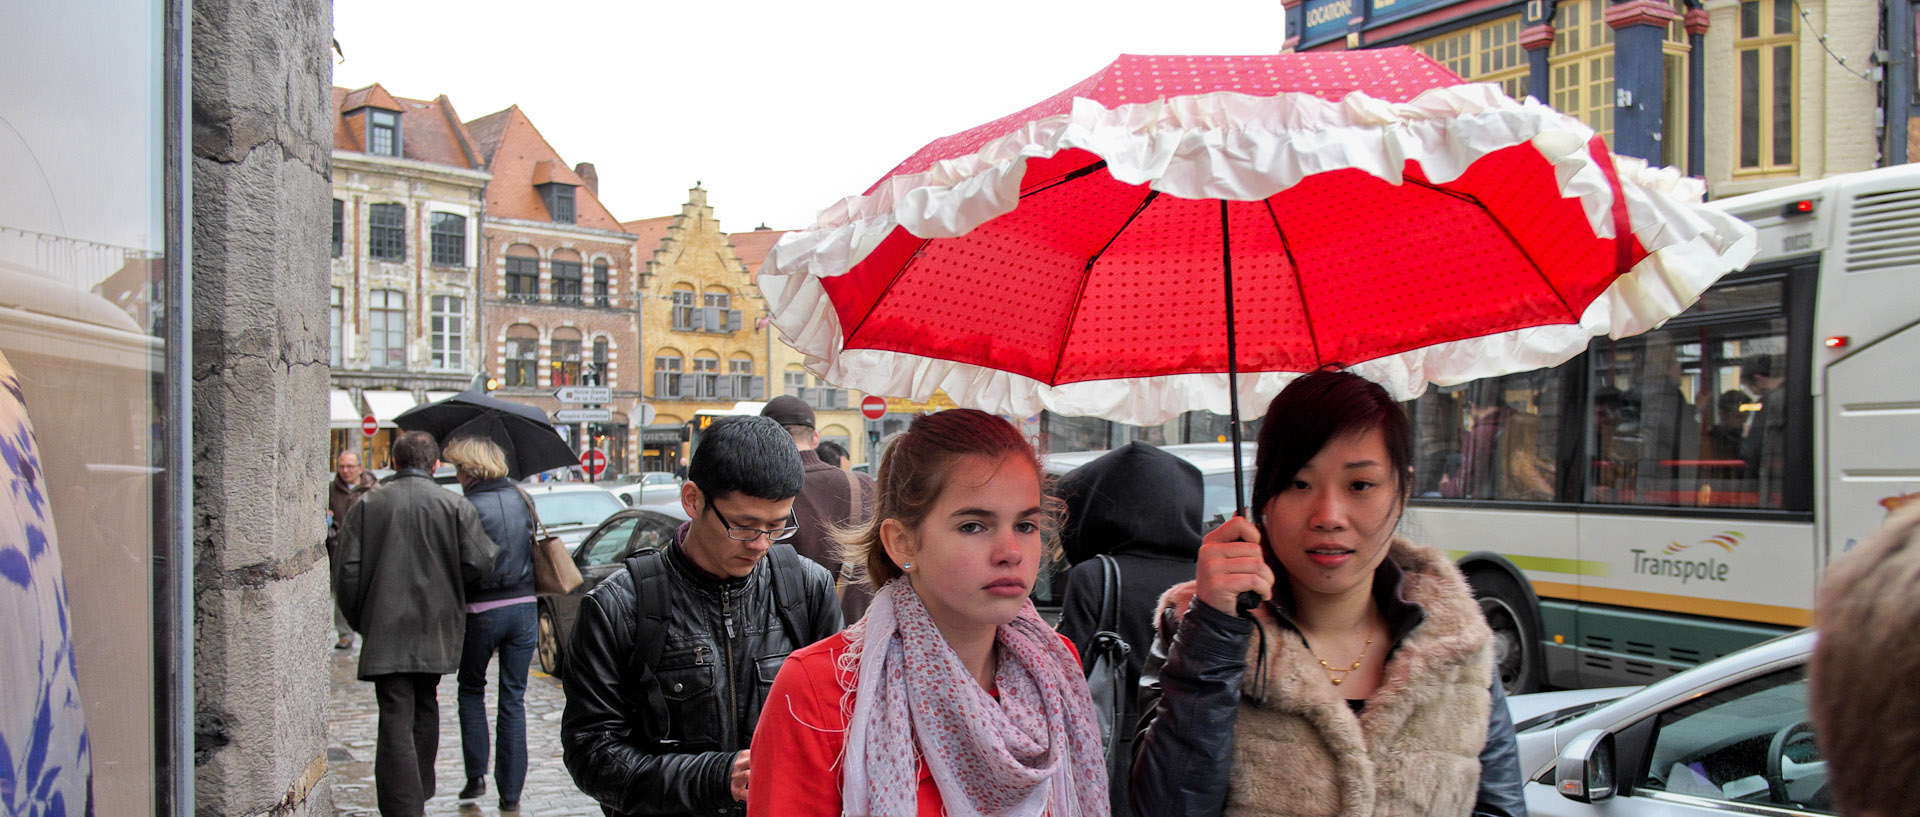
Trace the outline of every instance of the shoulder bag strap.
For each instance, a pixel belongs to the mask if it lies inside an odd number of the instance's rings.
[[[1098,558],[1102,565],[1102,591],[1099,624],[1099,630],[1118,633],[1119,620],[1120,570],[1116,560],[1108,554],[1099,554]]]
[[[513,489],[521,496],[529,511],[537,532],[536,542],[545,540],[550,536],[540,519],[535,506],[529,494],[516,484]]]
[[[848,520],[851,525],[859,525],[865,522],[864,506],[860,481],[856,472],[849,470],[844,472],[848,483],[849,491],[850,508]]]

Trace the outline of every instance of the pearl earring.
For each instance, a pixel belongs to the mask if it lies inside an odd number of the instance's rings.
[[[910,561],[902,563],[902,571],[910,571],[912,568],[912,563]]]

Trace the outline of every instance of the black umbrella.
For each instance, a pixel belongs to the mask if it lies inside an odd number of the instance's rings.
[[[509,477],[517,480],[538,472],[578,464],[578,455],[559,435],[543,411],[535,407],[496,399],[480,389],[472,389],[442,400],[415,407],[396,416],[393,421],[400,429],[426,431],[443,445],[459,437],[477,436],[489,439],[499,445],[505,454]]]

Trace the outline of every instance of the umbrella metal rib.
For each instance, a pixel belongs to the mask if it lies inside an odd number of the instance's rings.
[[[1420,179],[1406,178],[1406,182],[1456,199],[1477,208],[1488,215],[1488,221],[1494,224],[1560,304],[1571,321],[1577,323],[1581,317],[1567,302],[1562,292],[1547,276],[1544,270],[1502,220],[1493,216],[1491,211],[1478,197],[1466,192],[1445,188]],[[1616,241],[1625,240],[1620,236],[1616,236]]]
[[[1273,225],[1290,269],[1294,271],[1293,280],[1299,300],[1301,317],[1307,328],[1307,338],[1313,350],[1313,357],[1316,367],[1325,363],[1319,347],[1318,337],[1313,328],[1313,323],[1302,278],[1298,273],[1299,269],[1285,231],[1281,226],[1270,199],[1263,199],[1263,203]]]
[[[1113,244],[1160,194],[1158,190],[1149,190],[1147,194],[1126,219],[1113,233],[1101,247],[1086,260],[1073,298],[1070,303],[1070,311],[1062,327],[1057,345],[1059,352],[1055,357],[1054,369],[1049,378],[1049,385],[1057,385],[1060,375],[1060,369],[1067,358],[1066,351],[1068,340],[1083,301],[1084,292],[1095,265]],[[1084,171],[1075,171],[1079,175],[1085,175]],[[1082,170],[1089,172],[1094,169],[1090,167]]]

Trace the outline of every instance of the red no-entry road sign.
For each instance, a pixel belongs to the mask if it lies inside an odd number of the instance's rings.
[[[591,450],[582,454],[580,460],[583,469],[592,476],[597,477],[606,470],[608,462],[606,455],[602,452],[597,450]]]
[[[364,436],[370,437],[376,435],[378,428],[378,422],[375,416],[370,414],[363,417],[360,426]]]
[[[864,417],[871,420],[881,419],[887,413],[887,406],[884,399],[876,395],[868,395],[861,401],[861,411]]]

